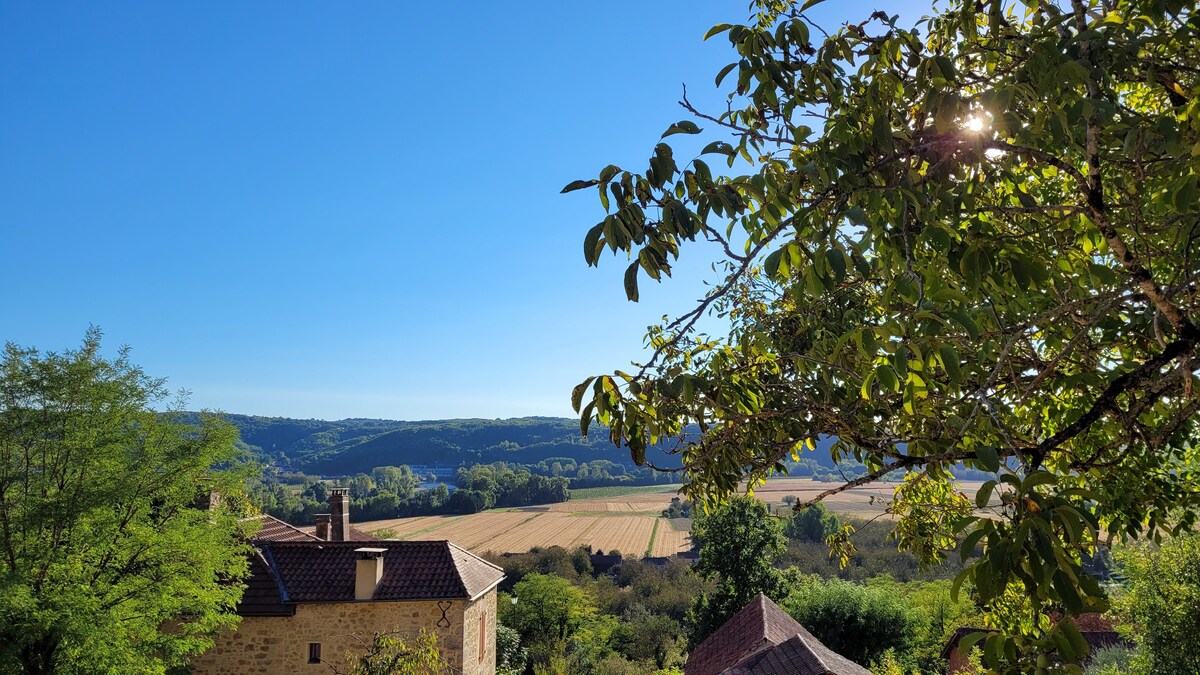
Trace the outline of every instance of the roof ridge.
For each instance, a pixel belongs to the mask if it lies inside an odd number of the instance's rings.
[[[806,636],[820,642],[801,624],[802,632],[797,633],[796,638],[798,638],[805,648],[826,671],[831,672],[835,672],[829,663],[823,658],[822,653],[806,640]],[[823,643],[819,643],[827,650],[830,650]]]
[[[262,548],[255,547],[259,554],[263,558],[268,570],[279,589],[281,602],[285,603],[289,602],[289,596],[281,576],[278,572],[274,558],[270,548],[271,541],[265,541]]]
[[[497,571],[503,572],[503,568],[490,562],[469,550],[447,539],[445,540],[439,540],[444,542],[449,546],[462,552],[480,562],[492,568]]]
[[[271,522],[276,525],[282,526],[313,541],[324,541],[314,535],[277,517],[265,513],[261,513],[256,515],[245,517],[239,520],[242,522],[253,520],[257,520],[267,522]],[[256,533],[255,537],[259,536]]]

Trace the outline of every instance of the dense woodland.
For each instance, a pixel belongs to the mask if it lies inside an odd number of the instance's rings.
[[[323,479],[299,473],[272,473],[248,481],[251,498],[263,512],[295,524],[311,524],[314,514],[328,512],[328,489],[334,485],[348,486],[350,496],[350,517],[356,522],[414,516],[453,513],[473,513],[492,508],[561,502],[569,498],[569,480],[564,477],[540,475],[518,465],[496,463],[458,468],[452,491],[444,482],[425,489],[418,489],[420,478],[409,466],[384,466],[372,468],[371,472]]]
[[[375,466],[392,465],[444,467],[501,462],[530,465],[569,458],[578,463],[600,460],[629,461],[595,433],[586,438],[581,435],[578,420],[536,417],[501,420],[472,419],[421,421],[400,421],[369,419],[349,419],[332,421],[263,417],[231,414],[224,417],[239,429],[243,442],[254,458],[285,470],[321,475],[341,475],[372,471]],[[656,448],[655,461],[661,466],[678,466],[677,461],[672,464],[668,452],[673,445],[667,441]]]
[[[411,422],[358,418],[335,421],[307,420],[229,414],[223,417],[239,429],[245,450],[277,476],[313,476],[336,477],[370,474],[375,468],[385,466],[409,466],[418,471],[452,472],[459,467],[499,462],[540,475],[567,478],[573,488],[597,487],[613,485],[653,485],[679,482],[679,475],[633,464],[628,454],[612,448],[601,429],[593,429],[588,437],[581,436],[578,421],[564,418],[469,419]],[[813,450],[781,463],[788,475],[832,481],[858,477],[867,469],[850,457],[834,463],[830,451],[834,438],[817,439]],[[677,467],[676,439],[649,448],[646,459],[661,468]],[[980,479],[991,475],[960,465],[954,472],[962,479]]]

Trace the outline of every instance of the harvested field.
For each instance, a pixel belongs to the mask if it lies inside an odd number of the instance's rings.
[[[646,551],[655,522],[658,518],[651,516],[633,515],[629,516],[607,516],[595,527],[589,529],[578,541],[578,545],[590,545],[593,550],[602,550],[609,552],[616,549],[626,556],[639,557]]]
[[[569,549],[582,545],[589,545],[595,550],[618,550],[629,557],[639,557],[647,551],[656,520],[660,522],[651,550],[653,556],[667,556],[690,549],[690,532],[675,530],[669,521],[658,516],[634,513],[583,512],[579,513],[511,511],[503,512],[492,511],[462,516],[428,517],[369,522],[356,525],[367,532],[389,528],[397,532],[397,539],[434,540],[446,539],[478,553],[523,552],[535,547],[560,546]]]
[[[428,528],[433,529],[448,524],[461,516],[453,515],[439,515],[437,516],[424,516],[376,521],[356,525],[361,529],[366,526],[371,531],[389,529],[395,533],[395,538],[402,539],[418,531]]]
[[[690,519],[667,520],[659,515],[678,494],[668,487],[667,491],[629,494],[570,501],[548,505],[466,515],[430,516],[357,523],[358,528],[368,531],[392,529],[398,539],[427,540],[447,539],[476,552],[523,552],[535,547],[561,546],[568,549],[589,544],[593,550],[617,550],[630,557],[640,557],[648,551],[654,556],[666,556],[691,549],[690,532],[678,526],[690,526]],[[867,519],[880,515],[893,495],[895,483],[849,489],[824,500],[826,508],[839,515]],[[774,506],[782,506],[787,496],[808,500],[837,484],[797,478],[774,479],[755,490],[755,496]],[[962,482],[959,489],[971,498],[979,486],[979,482]]]
[[[661,520],[651,549],[651,556],[669,556],[679,552],[689,550],[691,546],[690,532],[677,530],[669,526],[669,521]]]
[[[671,490],[665,492],[649,493],[597,498],[581,500],[572,500],[551,505],[552,511],[580,513],[581,512],[602,512],[659,514],[670,504],[672,497],[680,496],[675,492]]]

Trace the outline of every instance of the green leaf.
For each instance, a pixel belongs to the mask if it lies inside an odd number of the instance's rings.
[[[971,556],[979,542],[987,532],[981,528],[973,531],[965,537],[960,545],[960,560],[965,563],[967,559]]]
[[[885,365],[878,365],[875,371],[876,378],[886,392],[895,392],[898,384],[898,379],[895,372],[891,366]]]
[[[580,425],[581,435],[585,437],[587,436],[590,425],[596,404],[594,400],[585,406],[580,414]]]
[[[638,302],[639,296],[637,277],[640,264],[636,259],[627,269],[624,275],[624,286],[628,301]]]
[[[575,180],[565,186],[559,193],[562,194],[597,185],[600,182],[596,180]]]
[[[976,448],[976,456],[981,465],[989,472],[994,473],[999,471],[1000,462],[998,453],[996,448],[986,445],[981,445]]]
[[[706,40],[714,36],[729,30],[733,27],[731,24],[723,24],[718,24],[710,28],[704,35],[703,39]]]
[[[909,357],[908,350],[905,346],[901,345],[896,350],[893,356],[893,366],[898,377],[905,378],[908,372],[908,359]]]
[[[571,398],[573,410],[579,413],[582,402],[582,398],[587,388],[595,378],[593,377],[588,377],[587,379],[575,387],[572,391]]]
[[[1195,209],[1196,205],[1198,192],[1197,187],[1197,180],[1191,176],[1184,176],[1178,183],[1174,194],[1173,203],[1176,209],[1182,213],[1186,213]]]
[[[1062,570],[1056,570],[1053,575],[1053,586],[1056,593],[1063,602],[1069,613],[1073,615],[1077,615],[1083,612],[1084,604],[1073,583]]]
[[[715,79],[715,84],[719,87],[724,78],[735,68],[740,64],[736,62],[727,65],[720,70]]]
[[[705,146],[700,154],[711,154],[713,153],[720,154],[732,157],[737,153],[734,147],[728,143],[723,141],[715,141]]]
[[[600,223],[589,230],[584,241],[584,251],[585,261],[591,266],[596,265],[598,261],[600,252],[602,248],[599,241],[604,229],[604,224]]]
[[[891,125],[887,118],[882,115],[876,115],[873,122],[872,130],[873,140],[876,146],[885,151],[890,151],[893,146],[893,138]]]
[[[967,331],[968,335],[973,341],[978,341],[980,334],[979,329],[977,325],[967,313],[960,309],[948,312],[948,315]]]
[[[825,1],[826,0],[806,0],[802,6],[800,11],[803,12]]]
[[[960,357],[954,345],[946,344],[939,347],[939,356],[942,362],[943,367],[952,383],[956,385],[962,381],[962,376],[960,368]]]
[[[975,499],[976,506],[980,508],[985,508],[988,504],[991,498],[992,493],[997,484],[996,480],[989,480],[983,484],[977,492]]]
[[[778,278],[778,274],[781,260],[784,252],[783,249],[777,249],[768,255],[763,264],[763,269],[769,278],[774,279]]]
[[[685,232],[689,239],[693,239],[698,232],[698,227],[691,217],[691,215],[686,206],[681,202],[677,201],[673,201],[670,207],[676,226],[680,231]]]
[[[839,283],[844,279],[846,270],[845,258],[842,252],[837,249],[832,248],[827,250],[825,254],[830,271],[833,273],[832,280]]]
[[[686,134],[699,134],[702,130],[693,122],[687,120],[683,120],[671,125],[663,134],[660,138],[664,138],[672,135],[681,133]]]
[[[1021,482],[1021,492],[1028,492],[1039,485],[1055,483],[1059,478],[1054,474],[1046,471],[1036,471],[1025,477]]]

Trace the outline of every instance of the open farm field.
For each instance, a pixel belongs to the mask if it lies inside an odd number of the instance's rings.
[[[892,498],[896,483],[878,483],[854,488],[826,497],[822,502],[827,510],[838,515],[864,519],[880,516]],[[805,478],[781,478],[770,480],[755,490],[756,497],[774,506],[782,506],[786,497],[793,496],[800,501],[809,501],[824,491],[836,487],[839,483],[827,483]],[[978,481],[959,481],[957,489],[971,499],[982,484]]]
[[[571,489],[570,496],[572,501],[600,498],[610,498],[634,494],[668,492],[673,492],[679,488],[681,484],[667,484],[663,485],[637,486],[613,486],[590,488]]]
[[[550,505],[551,511],[572,513],[593,512],[646,513],[657,515],[669,505],[672,498],[679,496],[673,488],[657,492],[629,494],[620,496],[602,497],[580,500],[571,500]]]
[[[447,539],[478,553],[524,552],[534,547],[561,546],[568,549],[589,544],[593,550],[619,551],[628,556],[667,556],[691,549],[690,531],[676,527],[684,523],[684,519],[668,520],[659,515],[678,494],[669,487],[665,491],[629,493],[563,502],[543,506],[491,511],[467,515],[428,516],[355,523],[365,531],[392,530],[396,539],[427,540]],[[892,495],[894,483],[850,489],[825,499],[826,508],[838,515],[866,519],[880,516]],[[774,506],[782,506],[786,496],[807,500],[836,485],[803,478],[774,479],[755,490],[755,496]],[[962,482],[959,488],[971,498],[980,485],[976,482]]]
[[[569,549],[582,545],[590,545],[593,550],[620,551],[627,556],[640,557],[650,548],[652,555],[665,556],[691,549],[690,533],[675,530],[667,520],[654,513],[612,513],[596,511],[579,512],[514,510],[510,511],[490,511],[462,516],[442,516],[374,521],[355,525],[368,533],[390,528],[399,540],[448,540],[477,553],[525,552],[535,547],[560,546]],[[651,533],[656,534],[651,547]]]

